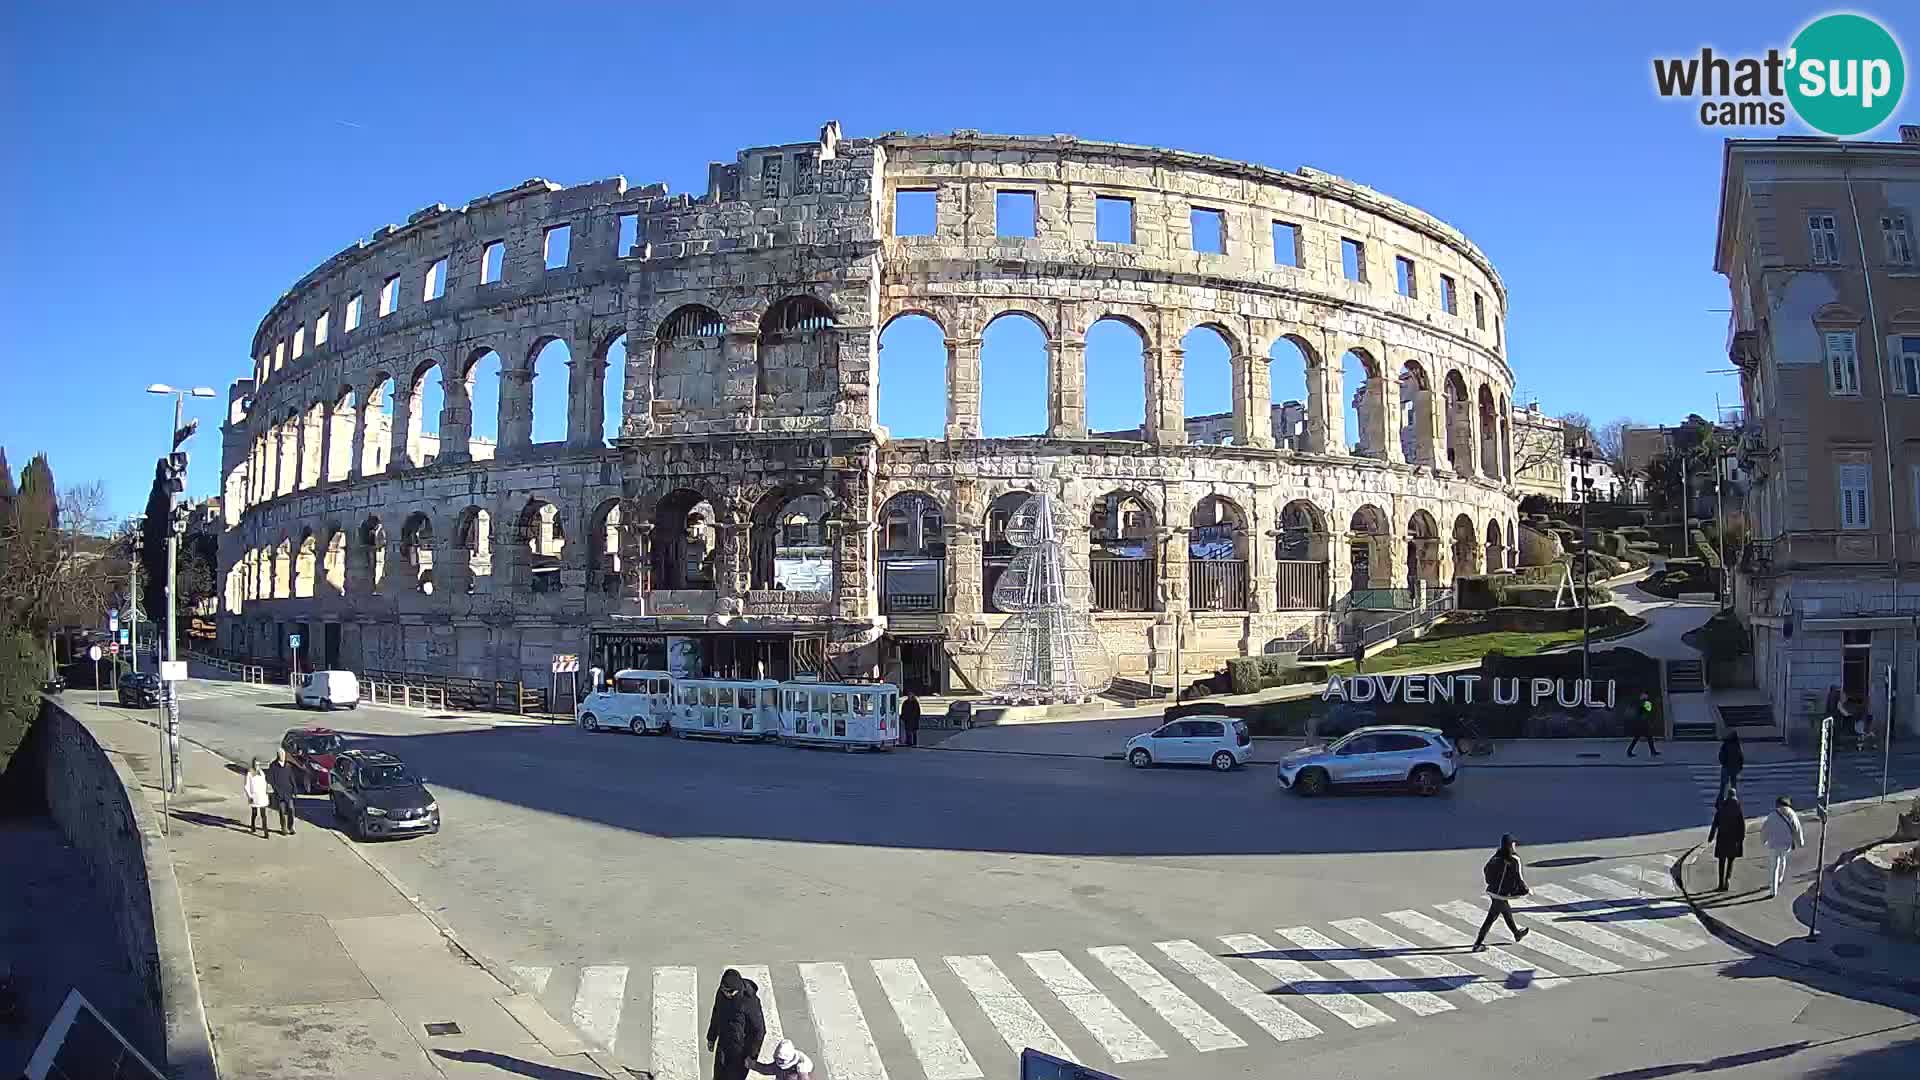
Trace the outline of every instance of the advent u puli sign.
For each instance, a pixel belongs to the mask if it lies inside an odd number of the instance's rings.
[[[1484,681],[1488,699],[1495,705],[1521,704],[1524,683],[1527,699],[1526,704],[1533,708],[1550,699],[1564,708],[1614,708],[1616,700],[1616,681],[1607,679],[1603,685],[1592,680],[1568,680],[1537,677],[1531,679],[1486,677],[1477,674],[1431,675],[1332,677],[1322,695],[1323,701],[1399,703],[1406,704],[1475,704]],[[1596,695],[1596,688],[1604,685],[1604,700]]]

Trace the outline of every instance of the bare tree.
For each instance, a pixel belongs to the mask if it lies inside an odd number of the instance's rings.
[[[1515,476],[1549,476],[1561,470],[1566,448],[1564,433],[1547,426],[1537,426],[1523,418],[1526,414],[1517,413],[1512,434],[1512,468]]]
[[[1580,447],[1593,445],[1593,425],[1587,414],[1577,411],[1562,414],[1559,418],[1563,426],[1566,450],[1572,452]]]
[[[106,524],[104,487],[97,483],[58,492],[56,515],[51,519],[24,499],[13,501],[0,532],[9,554],[0,570],[0,605],[22,624],[36,629],[103,622],[106,604],[115,584],[111,571],[125,563],[113,557],[109,543],[100,536]]]
[[[1624,443],[1624,433],[1628,427],[1638,426],[1629,418],[1621,417],[1610,421],[1595,430],[1593,443],[1596,454],[1602,457],[1619,472],[1625,474]]]

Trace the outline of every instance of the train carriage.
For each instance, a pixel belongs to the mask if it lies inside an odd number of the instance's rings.
[[[761,679],[737,680],[674,678],[671,732],[678,737],[714,738],[759,740],[779,737],[778,682]]]
[[[838,745],[850,748],[887,749],[896,743],[899,733],[899,690],[894,684],[878,683],[849,684],[794,681],[779,684],[779,719],[782,740],[800,745]]]

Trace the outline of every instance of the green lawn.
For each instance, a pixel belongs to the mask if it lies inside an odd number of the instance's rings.
[[[1551,647],[1578,642],[1581,638],[1581,630],[1573,630],[1536,633],[1499,631],[1429,638],[1406,643],[1368,658],[1364,668],[1367,674],[1477,660],[1492,651],[1499,651],[1511,656],[1533,655]],[[1330,674],[1353,674],[1354,666],[1350,660],[1329,666]]]

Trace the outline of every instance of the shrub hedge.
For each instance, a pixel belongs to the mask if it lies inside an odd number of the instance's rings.
[[[1316,682],[1326,679],[1327,668],[1323,665],[1304,665],[1296,663],[1289,657],[1278,655],[1230,658],[1227,662],[1226,671],[1229,692],[1236,694],[1248,694],[1274,687]]]

